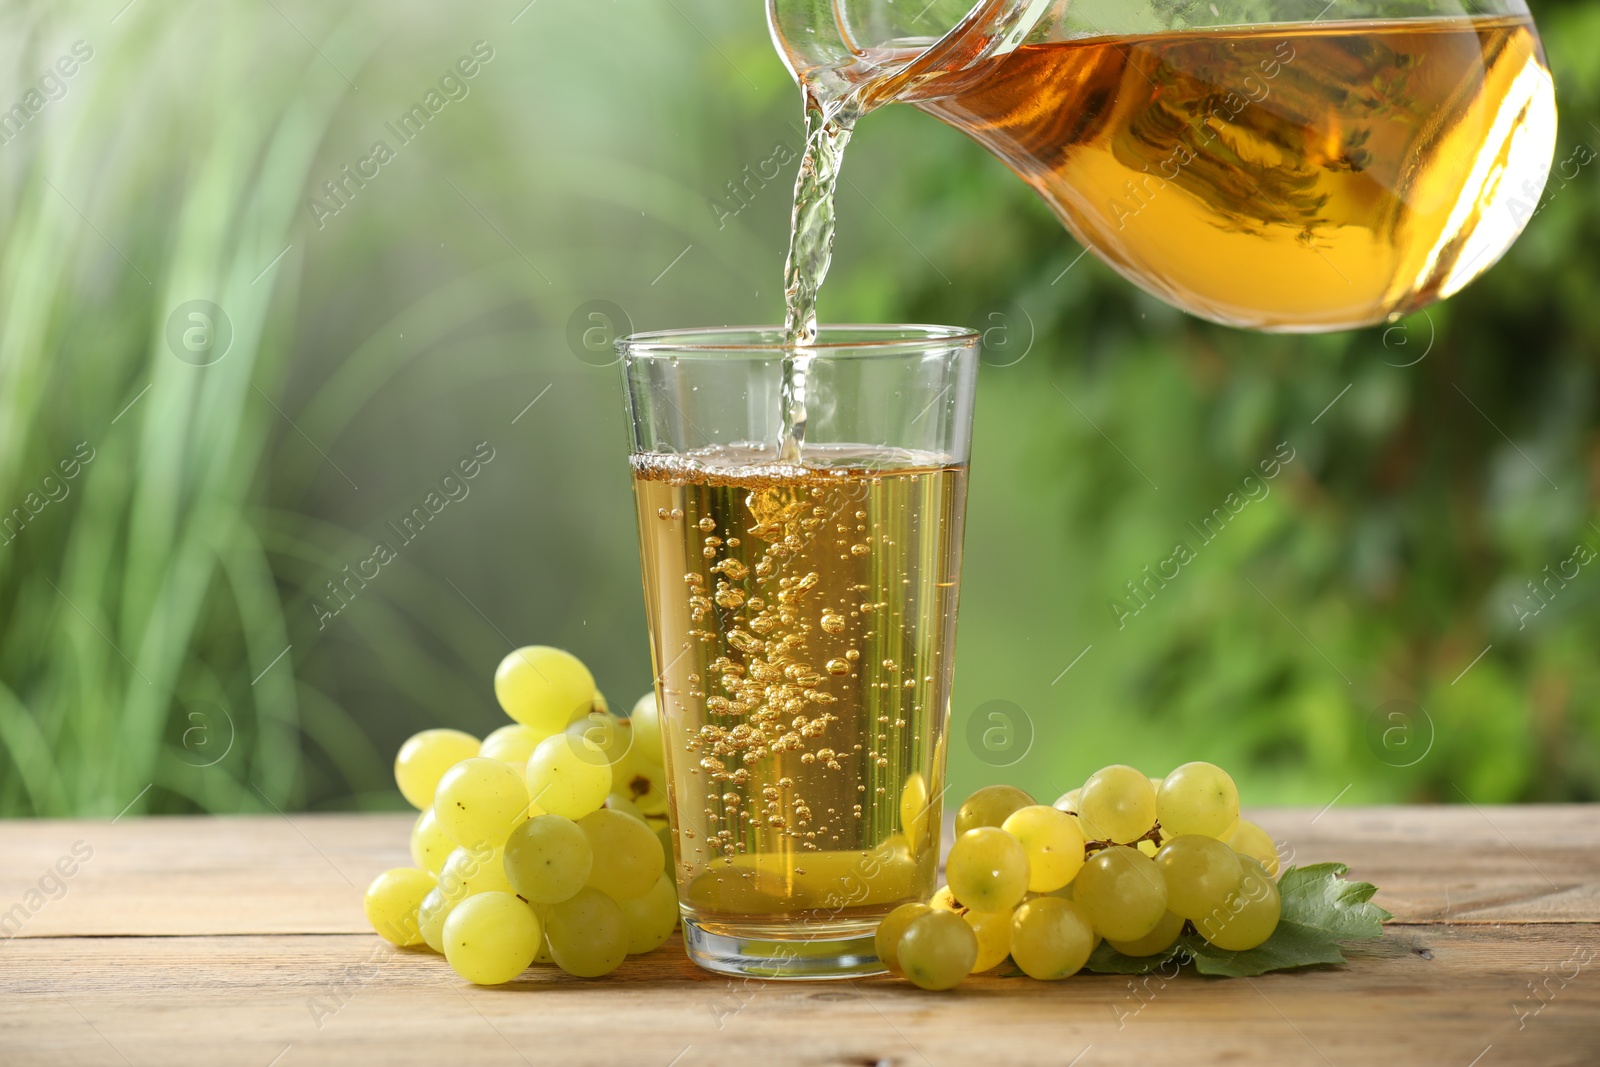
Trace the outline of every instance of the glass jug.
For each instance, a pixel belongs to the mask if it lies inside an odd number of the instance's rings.
[[[1392,320],[1454,293],[1498,260],[1532,216],[1551,164],[1556,130],[1554,94],[1540,39],[1523,0],[979,0],[769,0],[769,23],[775,43],[813,108],[861,111],[905,101],[960,129],[999,157],[1043,198],[1074,236],[1130,281],[1192,314],[1227,325],[1290,333],[1346,329]]]

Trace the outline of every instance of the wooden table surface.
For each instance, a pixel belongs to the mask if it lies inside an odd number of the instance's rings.
[[[1434,1064],[1469,1067],[1600,1062],[1600,807],[1459,807],[1260,811],[1254,815],[1304,863],[1338,859],[1383,888],[1375,899],[1396,915],[1383,940],[1351,946],[1349,965],[1242,980],[1081,976],[1057,983],[994,977],[971,978],[953,993],[933,994],[887,979],[816,983],[768,983],[713,976],[688,964],[676,940],[601,980],[581,980],[538,967],[510,986],[482,990],[460,982],[437,955],[392,949],[369,932],[360,893],[378,871],[406,862],[407,816],[313,816],[0,822],[0,916],[11,939],[0,946],[0,1064],[226,1065],[288,1067],[319,1063],[624,1064],[634,1067],[785,1063],[912,1067],[1019,1064]]]

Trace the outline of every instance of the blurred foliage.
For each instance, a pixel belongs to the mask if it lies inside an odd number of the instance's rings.
[[[21,100],[81,40],[93,52],[0,147],[0,507],[28,512],[0,547],[0,813],[66,814],[398,805],[387,766],[402,737],[429,724],[485,731],[498,722],[489,678],[513,643],[558,643],[585,657],[616,705],[650,684],[616,370],[579,357],[569,339],[594,300],[620,305],[637,328],[776,320],[792,165],[736,203],[726,190],[797,141],[798,96],[769,45],[759,5],[623,0],[608,5],[214,0],[139,4],[15,1],[0,7],[7,75],[0,106]],[[962,321],[997,332],[981,381],[951,749],[955,792],[1005,777],[1051,798],[1109,761],[1160,771],[1198,757],[1234,768],[1249,803],[1593,799],[1600,794],[1600,567],[1586,566],[1533,617],[1513,608],[1582,542],[1597,545],[1600,161],[1551,189],[1509,256],[1459,297],[1390,329],[1309,338],[1252,335],[1192,321],[1140,294],[1078,248],[1020,182],[958,133],[906,108],[864,119],[845,171],[838,258],[822,307],[833,321]],[[1537,5],[1562,112],[1556,160],[1600,141],[1600,2]],[[1128,590],[1283,444],[1295,459],[1137,615]],[[1034,739],[1025,759],[998,770],[965,743],[976,708],[999,698],[1025,709]],[[177,359],[170,329],[190,300],[214,301],[231,325],[231,347],[209,367]],[[411,136],[392,131],[433,90],[443,102]],[[472,479],[448,478],[473,453],[492,455]]]

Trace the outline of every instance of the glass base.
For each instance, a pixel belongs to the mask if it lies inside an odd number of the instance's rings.
[[[877,956],[872,932],[833,938],[819,937],[792,940],[738,936],[712,932],[686,916],[682,920],[686,950],[691,960],[702,968],[717,973],[772,980],[821,980],[863,977],[887,973],[887,969]]]

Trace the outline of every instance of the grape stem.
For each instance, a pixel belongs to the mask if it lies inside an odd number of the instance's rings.
[[[1150,840],[1159,846],[1161,842],[1161,829],[1158,821],[1149,831],[1132,841],[1124,843],[1107,840],[1090,840],[1085,842],[1085,849],[1086,855],[1093,852],[1119,846],[1134,847],[1141,841]]]

